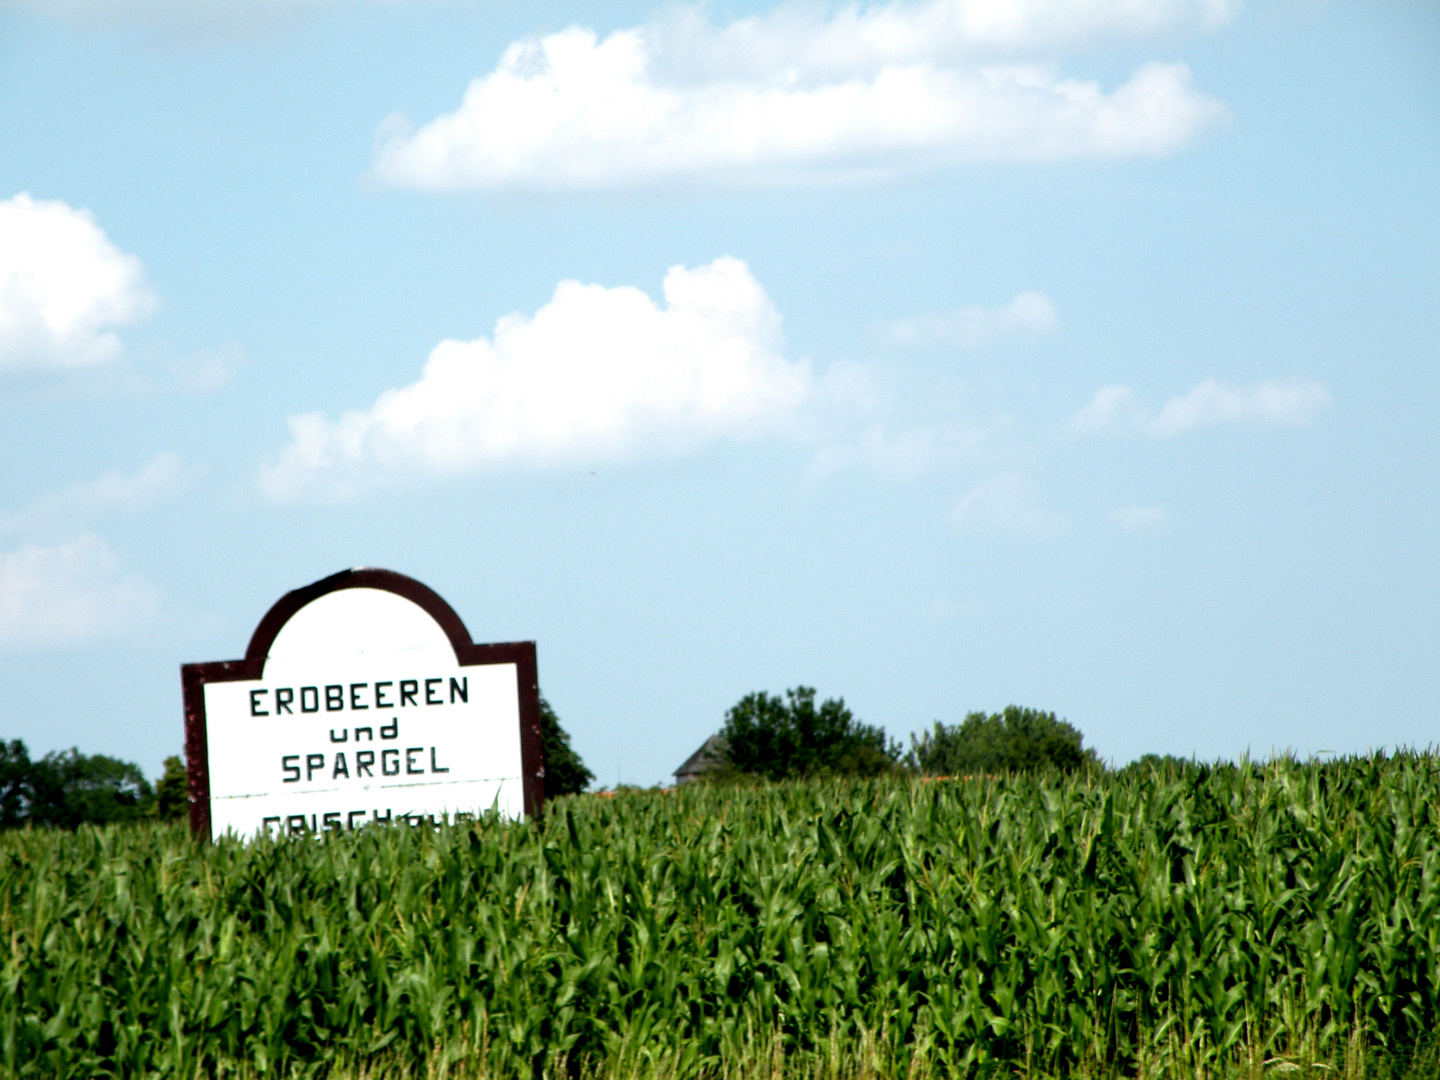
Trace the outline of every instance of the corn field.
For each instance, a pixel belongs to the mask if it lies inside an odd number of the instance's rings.
[[[573,797],[551,803],[542,822],[379,827],[313,837],[195,845],[179,827],[128,826],[0,833],[0,933],[7,944],[0,984],[0,1074],[17,1077],[281,1076],[1265,1076],[1277,1070],[1331,1076],[1367,1074],[1366,1061],[1406,1062],[1440,1024],[1440,757],[1409,754],[1334,761],[1173,767],[1062,779],[836,782]]]

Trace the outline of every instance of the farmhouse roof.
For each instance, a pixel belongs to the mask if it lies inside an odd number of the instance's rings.
[[[682,784],[694,779],[703,773],[723,763],[726,745],[722,736],[718,733],[711,736],[674,771],[677,782]]]

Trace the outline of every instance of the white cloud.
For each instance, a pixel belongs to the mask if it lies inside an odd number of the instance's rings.
[[[721,258],[697,269],[672,268],[664,278],[664,307],[638,289],[561,282],[551,300],[530,317],[515,313],[500,319],[491,338],[441,342],[431,353],[417,382],[384,392],[370,409],[347,412],[334,421],[318,413],[290,417],[291,440],[275,463],[261,471],[261,489],[273,501],[346,498],[405,474],[446,473],[506,465],[545,466],[655,452],[678,453],[715,438],[756,436],[790,428],[797,409],[812,395],[814,382],[807,362],[791,362],[782,355],[781,320],[763,288],[739,259]]]
[[[1068,528],[1068,519],[1063,515],[1051,512],[1044,507],[1031,480],[1021,473],[1009,472],[997,475],[973,488],[955,507],[950,515],[953,526],[965,531],[998,534],[1029,538],[1058,535]]]
[[[1009,303],[999,307],[967,306],[946,314],[930,314],[894,322],[882,327],[882,335],[890,344],[898,346],[923,346],[946,345],[959,349],[975,349],[1004,336],[1043,336],[1054,332],[1058,322],[1055,306],[1043,292],[1021,292]]]
[[[182,389],[192,394],[208,394],[221,389],[232,381],[236,373],[249,359],[238,345],[230,344],[217,349],[198,352],[185,357],[172,364],[170,369]]]
[[[1148,425],[1148,430],[1156,436],[1174,436],[1202,427],[1219,424],[1238,423],[1260,426],[1299,426],[1308,423],[1331,402],[1330,396],[1324,385],[1311,381],[1291,379],[1264,381],[1248,387],[1232,387],[1213,379],[1199,384],[1183,397],[1172,397]]]
[[[160,603],[157,588],[138,575],[123,573],[116,557],[100,539],[88,534],[54,546],[26,545],[14,551],[0,553],[0,648],[13,650],[77,645],[118,636],[152,621]]]
[[[0,370],[59,369],[84,367],[114,360],[123,350],[114,329],[144,318],[158,303],[146,284],[139,259],[116,249],[86,210],[77,210],[60,201],[35,200],[23,192],[0,203]]]
[[[761,77],[778,73],[842,76],[890,65],[954,61],[979,56],[1032,56],[1066,52],[1112,41],[1135,41],[1175,31],[1214,30],[1228,22],[1240,8],[1237,0],[915,0],[876,4],[849,3],[836,8],[816,3],[783,3],[766,13],[738,19],[716,30],[695,6],[678,6],[641,31],[656,42],[656,52],[697,79],[709,80],[738,73]]]
[[[1124,531],[1134,533],[1153,532],[1164,527],[1169,520],[1163,508],[1127,507],[1114,510],[1109,515],[1111,521]]]
[[[113,469],[92,480],[81,482],[41,497],[20,511],[0,514],[0,533],[17,533],[38,534],[69,531],[81,527],[106,514],[135,512],[179,495],[197,473],[172,454],[158,454],[132,475]]]
[[[1182,28],[1212,29],[1228,21],[1239,6],[1236,0],[946,0],[931,2],[847,7],[827,20],[815,5],[788,3],[765,15],[738,20],[716,34],[692,8],[669,12],[662,26],[675,39],[672,51],[688,59],[698,59],[685,51],[686,39],[703,38],[704,53],[759,64],[793,63],[800,58],[819,65],[854,59],[857,53],[899,60],[938,48],[1006,50],[1084,46],[1106,38],[1133,39]],[[0,0],[0,11],[27,11],[88,26],[141,26],[184,38],[260,30],[286,24],[305,11],[343,6],[345,0]]]
[[[924,609],[925,614],[934,622],[947,622],[957,618],[971,620],[983,614],[984,606],[979,600],[971,599],[956,603],[944,597],[935,597]]]
[[[954,388],[928,380],[921,383],[910,382],[892,368],[842,359],[829,364],[803,408],[797,412],[794,441],[812,451],[804,472],[805,483],[813,485],[857,467],[890,481],[905,482],[937,470],[984,463],[990,456],[990,444],[1008,423],[1004,417],[969,418],[965,400],[955,397]]]
[[[1160,438],[1173,437],[1201,428],[1221,424],[1241,424],[1253,426],[1301,426],[1310,422],[1331,403],[1330,394],[1321,383],[1302,379],[1266,380],[1247,387],[1235,387],[1213,379],[1197,384],[1187,394],[1170,398],[1153,416],[1130,387],[1121,385],[1104,387],[1070,420],[1069,427],[1075,434],[1120,433],[1134,432]]]
[[[853,432],[838,432],[823,440],[805,469],[807,482],[818,482],[850,468],[860,467],[889,480],[906,481],[942,468],[952,467],[973,456],[993,432],[992,428],[956,424],[928,425],[894,428],[880,423],[870,423]]]
[[[1149,413],[1131,387],[1123,385],[1114,385],[1101,388],[1089,403],[1073,416],[1069,423],[1070,430],[1077,434],[1088,434],[1137,428],[1143,424]]]
[[[284,26],[306,11],[338,6],[343,0],[0,0],[0,11],[20,11],[57,19],[87,27],[138,27],[153,32],[157,37],[175,40],[209,40],[254,34]]]
[[[880,179],[978,161],[1045,161],[1159,156],[1178,151],[1226,114],[1223,105],[1195,90],[1184,64],[1147,63],[1108,93],[1096,82],[1062,77],[1047,52],[1114,36],[1131,38],[1178,27],[1219,25],[1233,10],[1228,0],[1065,0],[921,0],[827,12],[822,7],[791,5],[714,30],[692,9],[604,37],[578,26],[509,45],[494,71],[472,81],[459,108],[412,131],[403,116],[390,117],[377,132],[373,173],[386,184],[426,190],[604,189],[672,182],[774,184]]]

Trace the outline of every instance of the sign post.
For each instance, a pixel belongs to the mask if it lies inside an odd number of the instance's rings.
[[[311,833],[377,822],[410,822],[496,809],[508,817],[539,813],[543,799],[543,767],[535,642],[475,644],[458,616],[440,596],[418,581],[387,570],[358,567],[284,595],[258,624],[243,660],[182,665],[191,830],[201,839],[230,832],[245,838],[266,832]]]

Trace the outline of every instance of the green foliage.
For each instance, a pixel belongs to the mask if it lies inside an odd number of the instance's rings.
[[[137,765],[103,755],[82,755],[76,749],[48,754],[38,761],[32,761],[22,740],[0,745],[0,826],[34,825],[73,828],[81,825],[140,820],[152,812],[154,792]]]
[[[841,699],[826,699],[817,709],[814,688],[801,686],[786,691],[785,699],[762,692],[749,694],[728,711],[721,733],[728,765],[737,772],[771,780],[828,775],[876,776],[894,768],[899,756],[899,747],[887,741],[882,728],[859,723]]]
[[[545,772],[544,793],[546,798],[583,792],[595,777],[571,745],[568,733],[564,731],[557,716],[545,698],[540,698],[542,745]]]
[[[421,828],[374,826],[352,833],[195,845],[178,824],[7,832],[0,840],[0,1076],[196,1078],[240,1064],[254,1076],[322,1076],[334,1065],[357,1077],[371,1063],[438,1077],[459,1056],[466,1076],[716,1076],[774,1042],[776,1061],[874,1059],[870,1076],[1086,1077],[1362,1076],[1347,1066],[1357,1045],[1407,1055],[1440,1025],[1440,762],[1426,753],[1318,763],[1275,762],[1130,772],[1016,775],[967,781],[835,780],[558,800],[542,821]]]
[[[1012,705],[993,715],[973,711],[958,725],[946,725],[936,720],[932,731],[911,737],[912,746],[906,760],[910,767],[930,776],[957,776],[1019,772],[1052,771],[1066,772],[1101,767],[1093,750],[1083,748],[1082,732],[1052,714]]]
[[[1189,770],[1197,768],[1204,769],[1206,766],[1193,760],[1172,755],[1162,755],[1149,753],[1127,764],[1119,770],[1122,775],[1142,775],[1155,774],[1168,779],[1183,775]]]
[[[189,808],[187,771],[184,761],[178,756],[171,756],[164,759],[162,776],[155,786],[155,816],[164,821],[180,820],[187,817]]]
[[[0,828],[14,827],[23,824],[27,818],[30,799],[30,778],[33,767],[25,744],[19,740],[13,740],[8,743],[0,740]]]

